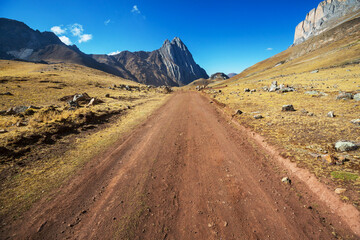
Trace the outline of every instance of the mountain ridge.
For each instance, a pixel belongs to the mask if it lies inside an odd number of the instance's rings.
[[[298,24],[295,30],[293,46],[301,43],[313,36],[315,36],[336,26],[336,25],[341,19],[341,18],[354,13],[359,13],[360,7],[360,0],[324,0],[318,4],[317,8],[313,8],[306,16],[305,20],[304,20]],[[347,19],[342,19],[345,21]]]
[[[40,62],[42,61],[54,63],[62,62],[78,64],[96,69],[124,78],[141,83],[159,86],[161,85],[178,86],[186,85],[196,79],[203,77],[207,78],[208,76],[205,70],[200,67],[194,60],[191,53],[181,39],[176,37],[171,41],[165,40],[161,48],[150,52],[139,51],[135,52],[123,51],[118,54],[113,55],[99,54],[86,54],[79,50],[76,45],[69,46],[64,44],[53,32],[42,32],[32,29],[24,23],[19,21],[5,18],[0,18],[0,59],[17,59],[35,62]]]

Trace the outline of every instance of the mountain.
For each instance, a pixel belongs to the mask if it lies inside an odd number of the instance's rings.
[[[18,21],[4,18],[0,18],[0,55],[4,58],[9,58],[7,59],[16,58],[30,60],[31,58],[30,56],[37,50],[45,47],[52,44],[64,45],[60,40],[54,33],[50,32],[41,32],[33,30],[23,23]]]
[[[142,51],[136,52],[123,51],[118,54],[110,56],[106,55],[91,55],[94,59],[101,63],[107,64],[116,69],[127,70],[131,76],[130,79],[145,84],[179,86],[185,85],[196,79],[203,78],[208,78],[206,71],[199,66],[194,60],[191,53],[183,42],[176,36],[172,41],[166,40],[160,49],[150,52],[146,52]]]
[[[212,74],[210,78],[212,80],[224,80],[229,79],[228,75],[224,74],[225,73],[217,72],[219,73]]]
[[[44,61],[51,63],[55,63],[62,62],[82,65],[93,68],[137,82],[159,86],[160,85],[178,86],[185,85],[200,77],[209,78],[206,73],[194,60],[190,52],[183,42],[178,37],[171,41],[166,40],[160,49],[150,52],[134,52],[124,51],[116,55],[111,56],[105,55],[91,55],[81,52],[75,45],[67,46],[52,32],[42,32],[32,29],[25,24],[18,21],[4,18],[0,18],[0,59],[18,59],[35,62]]]
[[[90,56],[80,51],[75,45],[71,46],[66,46],[53,32],[41,32],[37,30],[35,31],[23,23],[18,21],[4,18],[0,18],[0,59],[17,59],[35,62],[45,61],[46,62],[53,63],[64,62],[82,65],[100,70],[109,73],[122,77],[124,77],[123,73],[104,64],[102,64],[96,61]]]
[[[360,0],[325,0],[320,3],[317,8],[312,9],[306,16],[305,20],[299,23],[295,31],[294,41],[294,45],[300,44],[308,39],[332,28],[340,24],[349,20],[349,17],[359,16],[360,4]]]
[[[231,73],[227,74],[228,77],[231,78],[237,75],[237,73]]]

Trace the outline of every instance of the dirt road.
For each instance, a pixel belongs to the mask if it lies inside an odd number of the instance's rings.
[[[4,237],[9,236],[15,239],[200,239],[332,239],[337,236],[348,237],[354,234],[337,216],[331,214],[305,186],[294,179],[291,185],[282,183],[281,178],[287,175],[266,152],[242,132],[227,122],[208,99],[196,93],[175,93],[167,103],[155,112],[148,120],[106,152],[89,163],[63,187],[38,203],[21,219],[3,233]]]

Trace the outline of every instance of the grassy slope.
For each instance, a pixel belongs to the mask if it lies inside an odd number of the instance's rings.
[[[34,143],[30,146],[31,152],[19,157],[2,158],[0,162],[0,175],[2,180],[0,190],[0,218],[17,217],[37,200],[41,198],[60,185],[80,167],[94,156],[100,153],[126,132],[132,129],[165,101],[166,95],[161,93],[156,89],[148,89],[144,86],[92,69],[78,65],[64,64],[47,65],[12,61],[0,61],[0,93],[11,92],[13,96],[0,96],[0,110],[5,110],[10,107],[22,105],[32,105],[44,107],[33,115],[24,117],[10,116],[0,116],[0,129],[7,129],[7,133],[0,134],[0,146],[16,150],[26,147],[14,143],[36,133],[42,136],[51,133],[54,128],[67,124],[67,126],[74,127],[78,124],[88,124],[79,116],[91,113],[99,117],[108,114],[116,113],[112,121],[99,131],[85,132],[81,134],[66,136],[56,141],[74,141],[66,151],[62,152],[60,156],[48,150],[44,143]],[[74,111],[66,110],[67,103],[59,101],[60,97],[84,92],[105,102],[89,108],[82,107]],[[124,84],[141,87],[142,91],[128,91],[121,89],[108,89],[114,85]],[[58,105],[57,111],[43,112],[50,105]],[[12,124],[20,120],[27,122],[27,126],[17,127]],[[41,159],[32,158],[32,152],[41,155]],[[109,94],[116,98],[105,98],[105,94]]]
[[[295,161],[301,166],[309,169],[324,182],[328,182],[330,188],[343,187],[348,190],[340,197],[346,201],[351,201],[355,206],[360,207],[360,150],[344,153],[337,153],[334,149],[334,143],[339,140],[348,140],[360,142],[360,127],[353,124],[349,120],[360,118],[360,103],[353,100],[335,100],[340,91],[360,92],[360,20],[356,19],[328,32],[313,38],[302,44],[291,48],[251,67],[240,74],[216,86],[223,87],[221,93],[216,90],[205,91],[220,102],[226,104],[232,111],[240,109],[245,113],[238,117],[238,121],[265,136],[272,143],[284,149],[284,155]],[[297,91],[283,94],[263,91],[262,87],[270,85],[273,80],[295,87]],[[310,155],[314,153],[320,154],[330,153],[338,157],[343,156],[350,160],[343,165],[330,165]],[[281,107],[286,104],[293,104],[297,112],[281,112]],[[304,93],[310,90],[314,90],[325,93],[327,96],[312,96]],[[244,88],[257,89],[255,93],[245,93]],[[336,118],[327,117],[328,111],[335,111]],[[261,114],[264,118],[259,120],[253,119],[255,114]],[[315,115],[311,116],[302,112],[303,109]],[[319,69],[319,73],[310,73],[314,69]],[[275,67],[280,61],[285,64]]]

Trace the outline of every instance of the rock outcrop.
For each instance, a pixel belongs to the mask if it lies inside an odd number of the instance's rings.
[[[217,72],[219,73],[212,74],[210,78],[212,80],[224,80],[229,79],[228,75],[224,74],[225,73]]]
[[[340,23],[349,20],[344,16],[351,14],[356,14],[360,9],[360,0],[325,0],[320,3],[317,8],[312,9],[307,15],[304,21],[298,24],[295,31],[294,41],[294,45],[300,44],[306,40],[311,37],[319,34],[334,27]],[[341,18],[345,17],[345,19]]]
[[[118,54],[110,56],[104,55],[92,55],[93,58],[99,62],[107,64],[115,68],[124,70],[128,72],[129,76],[128,78],[135,81],[146,84],[150,84],[158,86],[160,85],[179,86],[185,85],[199,78],[208,78],[206,71],[199,66],[194,60],[190,52],[184,43],[176,36],[172,41],[166,40],[160,49],[150,52],[146,52],[142,51],[136,52],[123,51]]]

